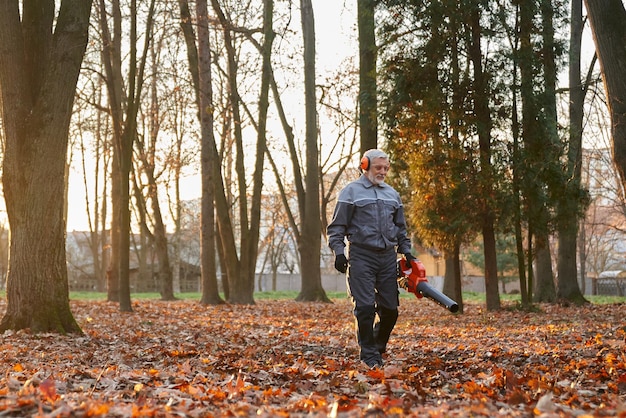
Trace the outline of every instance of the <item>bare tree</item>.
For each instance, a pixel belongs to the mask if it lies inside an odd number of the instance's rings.
[[[224,31],[225,52],[227,60],[228,104],[229,110],[223,117],[233,117],[232,124],[225,118],[224,127],[233,126],[235,153],[232,148],[225,148],[231,156],[224,155],[224,160],[228,163],[234,160],[234,168],[236,175],[236,206],[230,207],[230,182],[224,182],[228,173],[216,172],[215,209],[217,214],[220,243],[219,252],[228,277],[228,302],[246,304],[254,303],[254,283],[258,251],[263,182],[264,158],[267,147],[267,125],[270,83],[272,78],[271,61],[272,46],[275,35],[273,28],[273,1],[263,1],[262,12],[263,27],[258,31],[235,26],[217,1],[211,2]],[[236,110],[240,104],[247,109],[237,88],[238,63],[233,40],[228,32],[243,33],[247,38],[252,33],[262,33],[263,41],[254,45],[260,47],[261,73],[258,94],[258,116],[248,113],[256,129],[256,139],[253,168],[254,172],[248,181],[244,158],[248,153],[238,130],[238,114]],[[237,253],[236,239],[233,219],[238,220],[240,257]],[[224,136],[222,146],[230,142]],[[232,209],[237,211],[237,218],[233,217]],[[221,156],[216,152],[216,160]]]
[[[215,255],[215,216],[213,204],[216,192],[215,187],[217,181],[219,170],[213,126],[213,94],[212,87],[211,54],[209,39],[208,9],[206,0],[198,0],[196,4],[196,16],[198,28],[198,48],[197,52],[198,60],[198,106],[200,110],[199,116],[201,128],[201,161],[202,183],[201,222],[201,264],[203,291],[201,302],[205,304],[212,304],[221,303],[217,290]]]
[[[9,265],[7,277],[7,309],[0,325],[0,330],[29,328],[36,332],[80,333],[81,331],[70,310],[65,245],[64,199],[65,191],[65,167],[68,148],[68,133],[77,82],[88,38],[88,25],[92,2],[88,0],[63,0],[55,17],[55,2],[23,2],[21,8],[17,1],[0,1],[0,86],[5,144],[3,167],[3,184],[11,235]]]
[[[97,84],[96,89],[81,93],[78,97],[84,100],[87,93],[96,104],[85,110],[94,119],[90,121],[79,120],[76,134],[80,141],[76,144],[79,148],[80,172],[82,176],[88,229],[85,233],[92,259],[93,273],[96,284],[96,290],[101,292],[106,290],[105,276],[107,263],[107,230],[106,232],[108,182],[106,180],[106,174],[110,165],[110,147],[106,139],[111,134],[110,119],[99,110],[104,107],[101,103],[102,95],[101,85]],[[87,143],[88,132],[92,134],[93,142]],[[82,117],[81,112],[76,117]]]
[[[150,226],[147,222],[143,222],[143,230],[147,233],[154,248],[156,257],[158,261],[158,283],[162,300],[174,300],[173,280],[168,249],[168,242],[165,223],[163,218],[159,196],[158,179],[160,174],[157,168],[157,153],[158,143],[161,127],[161,120],[160,97],[158,93],[157,79],[159,74],[158,69],[161,63],[160,54],[164,42],[165,34],[161,33],[157,40],[154,32],[150,50],[151,65],[150,90],[150,107],[145,118],[146,122],[143,135],[138,135],[136,143],[137,159],[141,163],[140,168],[147,192],[145,197],[141,190],[137,195],[137,199],[142,202],[145,216],[141,219],[151,218]],[[147,211],[147,199],[151,210]]]
[[[130,295],[130,179],[132,168],[133,145],[137,134],[137,115],[139,110],[144,82],[144,74],[151,38],[145,35],[142,53],[138,56],[137,43],[138,23],[137,0],[130,0],[130,20],[128,73],[126,78],[128,85],[125,90],[122,72],[122,19],[120,0],[114,0],[110,3],[112,32],[109,26],[109,14],[105,0],[100,0],[100,25],[103,42],[103,58],[105,70],[110,111],[113,122],[113,138],[114,148],[112,174],[112,209],[113,215],[111,233],[112,256],[109,271],[109,300],[119,301],[120,311],[132,311]],[[144,30],[146,34],[151,32],[155,4],[155,0],[151,0]]]
[[[262,69],[258,103],[257,136],[254,171],[252,179],[253,186],[248,226],[248,214],[240,208],[241,238],[241,268],[238,276],[229,277],[232,281],[230,300],[236,303],[253,303],[254,280],[258,250],[263,181],[263,172],[265,153],[267,146],[267,119],[269,103],[269,93],[272,70],[271,65],[271,59],[272,47],[275,35],[273,27],[274,0],[263,0],[263,26]],[[246,195],[245,190],[240,186],[240,197]],[[238,170],[237,174],[240,178],[246,174]],[[243,148],[240,152],[243,156]]]
[[[320,181],[317,114],[315,56],[315,38],[314,15],[311,0],[301,0],[300,4],[304,47],[304,71],[306,131],[305,135],[306,157],[305,195],[303,200],[304,208],[301,214],[302,231],[299,243],[301,258],[301,291],[296,299],[300,301],[329,301],[321,283],[320,259],[321,243]]]

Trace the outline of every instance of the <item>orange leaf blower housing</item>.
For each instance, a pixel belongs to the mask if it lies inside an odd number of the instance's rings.
[[[414,294],[419,298],[426,297],[432,300],[454,313],[458,312],[459,306],[456,302],[436,289],[429,285],[426,276],[426,270],[424,266],[420,261],[415,259],[409,262],[404,258],[400,258],[397,263],[398,279],[399,286]]]

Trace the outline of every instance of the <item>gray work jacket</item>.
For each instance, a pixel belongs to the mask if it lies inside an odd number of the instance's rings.
[[[375,185],[363,174],[360,178],[350,183],[339,194],[332,220],[327,229],[329,246],[335,254],[344,254],[345,242],[345,237],[350,244],[377,251],[397,247],[397,253],[403,254],[409,252],[411,247],[410,240],[407,236],[406,224],[403,205],[399,193],[386,183]]]

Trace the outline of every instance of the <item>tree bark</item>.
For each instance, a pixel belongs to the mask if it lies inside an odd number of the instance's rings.
[[[122,20],[119,0],[113,0],[111,4],[112,12],[113,37],[110,32],[105,0],[100,0],[100,23],[104,46],[103,55],[110,109],[114,128],[114,150],[112,182],[118,182],[112,186],[112,203],[113,219],[111,233],[119,236],[112,236],[112,246],[118,245],[112,248],[111,266],[109,270],[112,277],[119,274],[119,306],[121,311],[132,312],[130,289],[130,175],[132,168],[133,146],[136,134],[137,118],[144,79],[144,73],[151,37],[145,36],[143,48],[139,56],[137,49],[137,0],[130,0],[130,27],[128,87],[126,94],[124,90],[121,64]],[[154,15],[155,0],[151,0],[146,23],[146,33],[150,32]]]
[[[564,185],[564,195],[559,205],[559,214],[557,223],[558,233],[557,284],[557,298],[571,301],[577,304],[586,303],[585,299],[578,284],[577,243],[579,228],[579,214],[581,189],[583,112],[585,91],[581,77],[581,45],[583,28],[582,7],[582,0],[571,0],[570,25],[569,70],[569,143],[567,159],[567,173],[566,178],[570,180]],[[583,264],[581,261],[581,271],[584,272]]]
[[[214,210],[215,180],[215,165],[219,165],[219,161],[214,158],[215,140],[213,132],[213,102],[211,63],[211,55],[209,39],[208,9],[206,0],[197,0],[196,5],[196,15],[198,31],[198,94],[199,116],[201,128],[201,172],[202,184],[201,207],[201,258],[202,296],[200,302],[205,305],[222,303],[217,287],[215,232],[215,214]]]
[[[540,7],[542,26],[542,49],[541,54],[543,73],[544,94],[543,105],[544,122],[543,149],[544,158],[549,157],[546,166],[553,164],[553,160],[561,159],[561,149],[557,125],[556,94],[556,80],[557,76],[556,63],[556,48],[554,38],[554,9],[551,0],[541,0]],[[552,264],[548,228],[543,226],[537,235],[537,288],[535,293],[537,301],[552,302],[556,301],[556,293],[554,275]],[[552,196],[559,192],[555,190],[554,181],[545,180]],[[563,177],[559,166],[559,176]],[[546,214],[541,219],[549,219]],[[548,210],[542,210],[543,214]]]
[[[329,301],[322,286],[320,265],[321,239],[320,186],[319,187],[320,174],[317,143],[318,139],[317,116],[315,84],[316,75],[315,64],[315,38],[314,15],[311,0],[300,0],[304,48],[305,117],[306,123],[305,141],[306,145],[306,168],[304,206],[305,211],[301,214],[302,230],[299,245],[301,268],[301,291],[295,300],[302,301]]]
[[[464,307],[462,300],[462,285],[461,276],[460,253],[460,245],[456,244],[451,251],[444,251],[445,267],[445,273],[444,278],[443,293],[457,302],[459,306],[459,310],[458,313],[463,313]]]
[[[213,227],[213,232],[204,229],[206,225],[201,225],[201,256],[202,294],[200,304],[220,304],[224,302],[219,295],[217,279],[217,273],[210,275],[211,260],[203,261],[205,256],[210,257],[208,245],[219,245],[219,251],[220,259],[225,261],[222,265],[222,279],[235,271],[237,264],[237,254],[234,239],[231,234],[232,228],[228,214],[228,207],[223,188],[215,187],[222,184],[220,165],[216,163],[211,166],[207,165],[204,169],[212,168],[212,173],[202,172],[203,197],[207,193],[210,197],[212,192],[215,207]],[[208,119],[214,116],[206,113],[213,108],[202,108],[202,101],[206,102],[206,97],[201,99],[200,66],[199,50],[196,44],[196,36],[193,29],[189,5],[187,0],[178,0],[181,17],[181,24],[187,49],[187,56],[199,113],[201,128],[206,130],[209,123],[213,124]],[[212,127],[210,132],[201,132],[201,135],[211,135],[201,137],[201,159],[206,162],[219,160]],[[213,233],[213,244],[202,241],[208,238]],[[223,286],[228,296],[228,283],[223,280]],[[210,74],[210,65],[205,75],[204,75],[203,83]],[[205,17],[208,13],[208,7],[201,3],[201,8],[206,10]],[[211,214],[207,213],[203,219],[211,218]],[[215,237],[219,238],[219,243],[215,244]],[[196,4],[196,16],[198,12],[198,4]],[[217,212],[217,224],[214,218]],[[224,234],[215,232],[224,230]],[[200,210],[208,210],[208,206]],[[208,64],[202,63],[203,67]],[[210,48],[208,44],[204,47]],[[206,182],[211,181],[212,185]],[[206,40],[208,42],[208,34]]]
[[[522,103],[522,129],[524,145],[524,170],[521,171],[522,189],[526,202],[529,232],[528,249],[529,258],[533,255],[530,249],[533,237],[537,239],[537,254],[542,251],[546,251],[547,245],[548,224],[550,216],[545,202],[547,201],[545,179],[546,165],[554,163],[547,157],[551,147],[550,132],[540,123],[541,117],[541,108],[535,91],[537,74],[536,55],[532,41],[536,8],[535,2],[520,2],[520,44],[518,61],[520,70],[521,80],[520,90]],[[554,287],[551,263],[544,262],[536,271],[536,281],[543,284],[533,287],[532,282],[533,278],[532,263],[528,263],[529,271],[527,290],[541,289],[547,293],[539,296],[538,300],[551,300],[549,289]],[[549,138],[548,144],[543,140]]]
[[[471,41],[469,47],[469,52],[474,71],[474,112],[476,116],[477,131],[479,139],[480,163],[480,179],[479,183],[483,189],[480,194],[482,198],[481,229],[482,229],[485,269],[486,310],[496,310],[501,308],[499,292],[495,231],[494,224],[495,216],[491,197],[494,193],[494,180],[492,164],[491,135],[492,123],[488,101],[489,97],[488,81],[484,73],[482,63],[484,59],[481,49],[481,41],[480,8],[479,4],[474,4],[471,13]]]
[[[536,278],[534,296],[533,300],[536,302],[547,302],[551,303],[556,301],[556,293],[552,265],[552,260],[549,239],[547,232],[542,231],[536,234],[535,240],[536,256],[535,260],[536,264]]]
[[[270,81],[272,76],[271,58],[273,41],[275,36],[273,25],[274,0],[263,0],[263,35],[262,58],[262,68],[259,99],[259,109],[257,129],[257,139],[254,169],[252,180],[253,185],[249,219],[247,215],[241,212],[241,258],[239,275],[233,278],[230,289],[230,303],[249,304],[254,303],[254,287],[259,235],[265,152],[267,148],[267,117],[268,113]],[[240,187],[240,197],[245,197],[248,189]],[[241,178],[245,177],[245,172],[238,171],[237,175]],[[239,152],[243,155],[243,148]]]
[[[357,15],[359,46],[359,116],[361,145],[360,147],[361,155],[369,149],[377,148],[377,72],[376,68],[377,58],[377,49],[375,35],[375,8],[376,0],[357,0]]]
[[[63,0],[56,18],[53,2],[41,3],[25,2],[20,14],[18,1],[0,1],[0,86],[5,144],[3,163],[3,182],[7,211],[11,233],[9,267],[7,277],[7,309],[0,323],[0,330],[28,328],[35,332],[82,333],[70,310],[65,245],[64,198],[65,190],[65,164],[67,155],[69,128],[77,81],[87,42],[90,12],[92,2],[88,0]]]

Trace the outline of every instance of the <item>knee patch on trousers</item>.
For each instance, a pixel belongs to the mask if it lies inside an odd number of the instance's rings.
[[[354,314],[358,321],[359,320],[366,320],[370,318],[372,319],[375,317],[376,313],[376,307],[374,306],[357,306],[354,310]]]
[[[394,324],[398,317],[398,309],[390,309],[380,306],[382,307],[379,307],[378,313],[381,318],[389,318],[389,320],[393,320]]]

